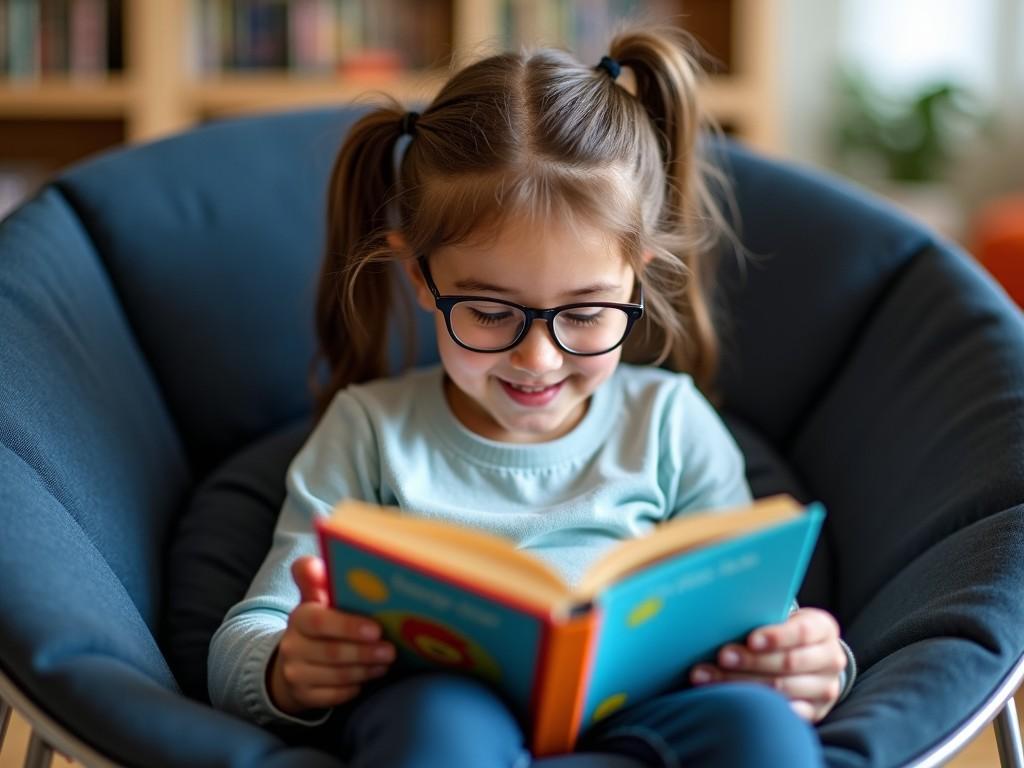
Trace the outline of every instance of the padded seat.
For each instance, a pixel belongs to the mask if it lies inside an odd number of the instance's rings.
[[[144,766],[338,765],[337,757],[211,709],[205,699],[205,643],[225,609],[241,595],[264,554],[283,494],[283,470],[310,428],[305,368],[313,349],[312,301],[323,240],[325,190],[332,157],[360,109],[325,109],[215,123],[157,143],[112,152],[66,172],[0,225],[0,579],[0,696],[21,704],[62,751]],[[835,612],[858,659],[861,674],[851,695],[818,728],[830,766],[932,765],[945,758],[997,713],[1021,681],[1024,630],[1024,322],[1014,305],[966,255],[850,185],[724,144],[720,159],[734,181],[748,261],[721,258],[718,303],[723,329],[722,410],[747,457],[750,481],[757,495],[783,490],[824,501],[830,513],[799,599]],[[419,333],[418,365],[437,358],[428,334]]]

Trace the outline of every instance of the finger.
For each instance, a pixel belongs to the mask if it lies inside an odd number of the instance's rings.
[[[818,712],[818,708],[808,702],[799,700],[794,700],[789,702],[792,709],[798,716],[807,721],[813,723],[820,719]]]
[[[332,708],[357,697],[361,689],[358,685],[347,686],[327,687],[306,688],[296,692],[295,699],[303,708],[312,709]]]
[[[390,667],[383,665],[374,666],[360,665],[330,666],[310,664],[302,661],[288,662],[282,662],[281,676],[292,689],[331,687],[345,687],[371,680],[384,675]]]
[[[326,640],[346,640],[352,642],[371,642],[377,640],[381,634],[380,625],[371,619],[333,609],[317,603],[302,603],[289,615],[289,625],[308,638],[314,638]]]
[[[358,643],[345,640],[337,641],[306,637],[299,633],[286,633],[282,638],[279,645],[279,651],[284,661],[301,661],[306,663],[331,666],[358,664],[368,664],[372,665],[392,662],[395,657],[395,647],[387,642]]]
[[[837,700],[840,693],[840,682],[837,675],[789,675],[772,677],[774,688],[791,700],[802,700],[819,705],[828,704]]]
[[[742,672],[750,672],[762,674],[803,674],[818,673],[837,674],[844,669],[847,663],[847,658],[838,642],[832,641],[803,646],[788,650],[764,652],[753,652],[741,645],[732,644],[722,647],[717,658],[718,665],[724,669]]]
[[[291,566],[292,577],[300,592],[300,602],[311,602],[326,606],[329,604],[326,568],[322,558],[311,556],[306,556],[297,559]]]
[[[840,690],[838,675],[764,675],[726,671],[712,665],[700,665],[704,673],[700,678],[704,683],[745,682],[758,684],[773,688],[791,699],[798,699],[823,704],[835,701],[838,697]]]
[[[839,637],[839,627],[832,615],[825,611],[813,608],[804,608],[795,612],[783,623],[759,628],[750,634],[746,645],[753,651],[781,650],[828,641]]]

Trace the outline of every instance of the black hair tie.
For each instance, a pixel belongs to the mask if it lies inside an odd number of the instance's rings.
[[[420,113],[413,111],[409,111],[402,117],[401,126],[401,131],[402,135],[414,135],[417,121],[420,116]]]
[[[614,59],[609,56],[603,56],[599,63],[594,69],[603,69],[610,75],[613,80],[617,79],[621,71],[621,65]]]

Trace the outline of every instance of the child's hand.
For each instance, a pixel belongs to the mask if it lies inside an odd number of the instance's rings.
[[[794,711],[810,722],[818,722],[831,710],[840,695],[840,674],[847,664],[847,657],[839,642],[839,627],[833,616],[824,610],[805,608],[794,612],[784,623],[758,628],[748,636],[746,645],[728,644],[720,649],[717,657],[718,665],[702,664],[691,669],[691,681],[695,684],[735,681],[760,682],[775,688],[789,698]]]
[[[394,658],[394,647],[389,643],[380,641],[381,631],[380,625],[369,619],[339,611],[329,607],[325,565],[319,557],[302,557],[292,565],[292,575],[301,593],[301,603],[290,613],[288,626],[277,647],[267,671],[268,692],[275,706],[287,714],[295,715],[310,709],[334,707],[357,696],[362,682],[384,675]]]

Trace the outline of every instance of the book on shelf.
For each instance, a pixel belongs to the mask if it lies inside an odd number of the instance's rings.
[[[66,76],[73,79],[104,77],[107,73],[121,71],[124,65],[123,40],[123,0],[0,0],[0,77],[12,80],[32,80],[48,76]]]
[[[501,44],[505,49],[515,50],[522,44],[537,44],[559,46],[571,50],[580,61],[596,63],[607,51],[607,47],[616,26],[625,21],[648,21],[672,24],[678,24],[687,18],[686,11],[688,4],[679,0],[548,0],[542,3],[531,0],[501,0],[499,10],[501,21]]]
[[[568,49],[581,61],[595,63],[604,55],[613,33],[625,23],[650,23],[682,28],[692,34],[698,47],[695,52],[699,63],[707,72],[722,73],[730,70],[733,32],[733,3],[723,0],[544,0],[500,0],[498,6],[500,45],[507,50],[515,50],[522,44],[551,45]]]
[[[788,496],[776,496],[740,508],[681,514],[642,537],[622,542],[600,557],[574,587],[567,584],[547,564],[502,538],[445,522],[405,515],[397,509],[344,500],[316,525],[327,570],[331,600],[336,608],[376,619],[398,652],[395,672],[434,669],[473,675],[496,688],[520,719],[536,756],[569,752],[582,731],[614,711],[686,682],[688,670],[699,661],[711,659],[722,644],[743,638],[752,628],[785,620],[802,580],[825,514],[821,504],[801,505]]]
[[[268,71],[301,74],[394,75],[402,71],[424,69],[443,65],[451,55],[452,37],[451,0],[193,0],[191,47],[193,67],[201,76],[236,71]]]

